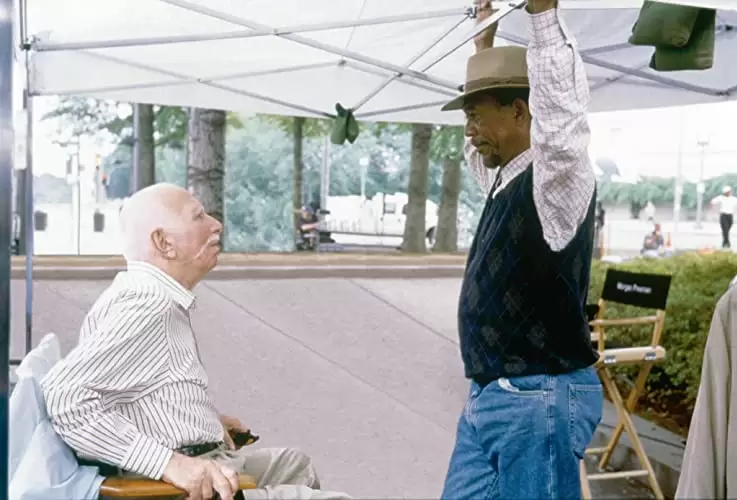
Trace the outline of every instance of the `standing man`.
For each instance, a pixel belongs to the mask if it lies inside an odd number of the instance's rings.
[[[722,248],[729,249],[731,247],[729,235],[733,222],[735,209],[737,208],[737,197],[732,195],[732,191],[730,186],[724,186],[722,194],[714,198],[711,202],[712,205],[718,205],[720,212],[720,218],[719,220],[722,233]]]
[[[529,24],[530,46],[492,48],[496,24],[476,38],[477,53],[469,59],[465,92],[442,109],[462,109],[466,116],[466,160],[488,196],[469,254],[459,301],[458,319],[461,353],[472,387],[458,424],[456,444],[450,462],[442,497],[448,499],[502,498],[508,499],[580,498],[579,463],[602,416],[603,391],[593,365],[599,358],[591,343],[585,311],[593,246],[595,215],[595,175],[588,156],[590,133],[587,117],[589,90],[582,60],[554,0],[529,0],[526,8]],[[489,0],[479,3],[479,23],[493,13]]]

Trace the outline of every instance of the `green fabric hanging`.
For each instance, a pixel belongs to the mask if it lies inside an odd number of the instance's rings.
[[[650,67],[658,71],[704,70],[712,68],[714,61],[714,53],[716,33],[716,11],[711,9],[701,9],[691,39],[687,45],[681,48],[676,48],[664,46],[656,48],[650,63]]]
[[[650,62],[650,67],[658,71],[703,70],[713,67],[716,32],[716,10],[645,0],[629,41],[633,45],[654,46],[655,50]]]
[[[644,3],[634,27],[629,42],[634,45],[682,47],[689,42],[701,8],[646,0]]]
[[[344,108],[340,103],[336,103],[336,118],[334,119],[331,134],[331,143],[338,145],[344,144],[347,139],[353,145],[359,134],[359,126],[352,110]]]

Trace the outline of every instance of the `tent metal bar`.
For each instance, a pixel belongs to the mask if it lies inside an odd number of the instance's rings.
[[[14,161],[13,93],[14,33],[14,0],[0,0],[0,458],[0,499],[4,500],[8,498],[9,476],[9,413],[9,402],[10,380],[9,366],[11,305],[10,301],[11,289],[11,257],[12,209],[12,192]]]
[[[292,41],[296,43],[371,65],[394,72],[405,74],[452,90],[458,90],[458,84],[447,80],[424,74],[418,71],[409,69],[364,55],[347,49],[343,49],[295,34],[277,34],[276,36]],[[230,15],[200,5],[194,4],[186,0],[160,0],[162,1],[203,15],[248,28],[260,30],[267,30],[272,28],[253,21]]]
[[[457,90],[451,91],[444,88],[440,88],[429,84],[406,78],[401,78],[400,83],[404,84],[450,97],[454,97],[458,95]],[[370,74],[383,77],[388,76],[387,72],[378,68],[360,63],[345,60],[341,63],[346,67],[347,67]]]
[[[600,60],[590,56],[582,55],[582,60],[586,63],[614,71],[617,71],[629,76],[637,77],[655,82],[671,87],[683,90],[691,91],[711,96],[719,96],[722,91],[712,88],[691,84],[655,74],[647,73],[642,70],[628,68],[624,66]]]
[[[370,112],[356,114],[357,119],[369,118],[384,114],[408,111],[433,107],[440,107],[447,103],[447,100],[410,105],[394,108],[389,108],[381,110],[370,111]]]
[[[691,91],[711,96],[720,96],[724,91],[717,89],[696,85],[670,78],[645,72],[646,71],[626,67],[621,65],[604,61],[582,53],[581,57],[584,62],[589,64],[621,73],[626,76],[630,76],[652,81],[670,87],[683,90]],[[526,40],[508,33],[498,32],[497,36],[513,43],[523,45],[527,44]]]
[[[460,42],[450,49],[435,58],[428,63],[420,70],[424,73],[474,38],[478,34],[505,17],[514,10],[519,8],[526,4],[526,0],[517,0],[500,9],[492,16],[476,27]],[[409,67],[415,63],[439,43],[450,35],[457,28],[467,20],[464,17],[449,30],[442,34],[423,50],[413,58],[406,66]],[[403,73],[395,73],[356,105],[353,109],[357,109],[363,105],[397,79],[402,77]],[[467,17],[475,17],[477,13],[475,7],[467,13]]]
[[[34,181],[33,158],[33,99],[26,89],[24,93],[24,102],[26,113],[26,144],[25,177],[26,181],[24,185],[25,189],[25,220],[27,225],[25,232],[25,339],[25,354],[29,353],[33,347],[33,279],[32,275],[34,254],[35,224],[33,215],[34,211]],[[28,54],[26,51],[26,76],[30,73],[28,61]],[[26,77],[26,86],[29,81]]]
[[[301,111],[307,113],[311,116],[315,115],[327,118],[333,118],[331,114],[296,104],[264,96],[225,85],[202,80],[194,77],[132,61],[95,52],[84,52],[86,55],[103,60],[109,61],[135,68],[145,70],[183,80],[195,83],[251,98]]]
[[[131,38],[115,40],[99,40],[84,42],[63,42],[59,43],[36,41],[33,45],[33,49],[40,52],[45,51],[71,51],[97,49],[120,48],[169,44],[236,39],[303,33],[397,23],[466,15],[468,8],[456,8],[428,12],[360,19],[335,21],[331,22],[258,29],[247,29],[218,33],[212,33],[144,38]]]
[[[611,52],[624,49],[633,48],[633,45],[625,42],[611,45],[598,47],[587,49],[580,50],[580,54],[589,55],[594,55],[604,53]]]
[[[33,95],[84,95],[85,93],[112,92],[124,90],[153,88],[175,86],[188,85],[192,83],[191,81],[185,81],[178,79],[136,84],[120,85],[116,85],[67,90],[46,90],[42,92],[34,92]],[[212,77],[207,77],[200,79],[203,81],[216,82],[237,79],[271,75],[291,72],[323,68],[337,65],[337,61],[329,61],[331,62],[318,63],[271,69],[235,73]]]
[[[431,42],[432,43],[425,47],[407,62],[405,66],[410,67],[441,42],[467,20],[463,17],[448,30],[444,32]],[[395,73],[386,79],[351,108],[355,111],[365,104],[397,79],[402,77],[403,73]]]
[[[497,3],[495,6],[499,11],[476,26],[465,36],[451,48],[446,51],[445,53],[438,57],[430,64],[421,71],[427,71],[453,53],[462,47],[466,45],[478,35],[487,29],[487,28],[505,17],[513,11],[521,8],[526,5],[527,0],[516,0],[508,2],[506,6],[500,8]]]

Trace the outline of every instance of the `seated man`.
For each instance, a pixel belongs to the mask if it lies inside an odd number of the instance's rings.
[[[164,480],[188,492],[189,499],[212,498],[215,490],[222,499],[231,499],[237,487],[237,472],[256,477],[258,489],[245,491],[244,498],[347,498],[342,494],[319,491],[319,480],[309,457],[293,449],[236,449],[227,431],[248,431],[237,419],[220,415],[207,393],[207,378],[200,360],[189,317],[196,298],[191,291],[217,263],[220,248],[221,224],[205,212],[201,204],[183,188],[159,183],[135,193],[124,205],[120,216],[127,270],[118,274],[91,309],[82,326],[78,345],[48,373],[42,384],[49,416],[54,429],[81,459],[110,464],[122,473]]]
[[[665,243],[661,230],[660,224],[656,223],[652,232],[646,235],[643,242],[643,247],[641,250],[641,254],[648,256],[659,256],[663,252]]]

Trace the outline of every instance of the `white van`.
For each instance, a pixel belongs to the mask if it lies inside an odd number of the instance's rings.
[[[366,200],[360,196],[338,196],[328,197],[326,209],[330,212],[325,218],[324,225],[324,230],[338,235],[342,234],[359,236],[398,237],[403,237],[406,220],[408,194],[399,192],[394,194],[378,193],[372,198]],[[434,244],[435,230],[437,226],[439,205],[430,200],[426,200],[426,212],[425,229],[427,238],[430,245]]]

